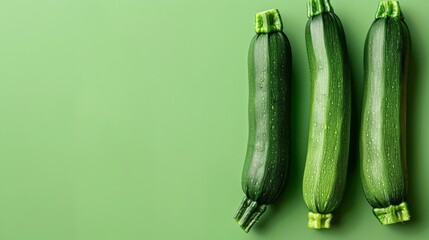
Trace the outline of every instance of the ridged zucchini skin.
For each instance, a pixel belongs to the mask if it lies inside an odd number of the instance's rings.
[[[275,9],[257,14],[255,27],[256,33],[250,44],[248,60],[249,100],[248,104],[249,132],[247,150],[242,176],[242,189],[246,195],[234,218],[247,233],[256,221],[265,210],[266,206],[274,202],[280,195],[285,185],[288,170],[290,142],[289,132],[291,66],[291,47],[287,37],[283,32],[279,11]]]
[[[373,212],[382,224],[391,224],[410,220],[410,215],[405,201],[407,188],[406,165],[406,88],[410,46],[410,36],[408,28],[404,21],[398,1],[382,1],[376,14],[376,18],[369,30],[367,35],[364,53],[364,87],[360,141],[361,171],[361,177],[365,195],[370,205],[374,208]]]
[[[348,163],[351,109],[351,101],[350,70],[344,30],[340,20],[334,12],[328,0],[309,0],[308,5],[308,12],[309,18],[306,28],[306,43],[310,70],[311,84],[311,104],[308,146],[303,179],[303,197],[309,212],[308,227],[316,229],[331,228],[332,212],[336,210],[341,201],[345,187]]]

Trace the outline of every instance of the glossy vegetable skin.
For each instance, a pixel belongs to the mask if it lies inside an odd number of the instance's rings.
[[[308,146],[303,181],[303,197],[309,211],[308,216],[308,227],[316,229],[330,228],[334,212],[338,207],[342,199],[346,181],[348,161],[350,130],[351,107],[350,70],[345,35],[340,19],[334,12],[329,0],[308,0],[308,20],[305,33],[307,50],[310,69],[311,87],[311,104]]]
[[[405,23],[398,1],[382,1],[379,6],[375,19],[368,33],[365,46],[364,67],[364,89],[362,119],[360,139],[361,173],[362,183],[366,198],[373,208],[373,212],[382,224],[391,224],[410,220],[410,216],[405,198],[407,189],[406,160],[406,88],[410,46],[410,37],[407,25]]]
[[[242,186],[245,196],[234,218],[246,233],[253,225],[265,210],[266,206],[274,202],[280,195],[285,185],[289,161],[290,138],[289,133],[291,62],[291,49],[288,39],[282,30],[282,24],[279,11],[275,9],[256,14],[255,30],[256,34],[251,42],[248,55],[249,103],[248,107],[249,115],[249,132],[247,150],[242,176]]]

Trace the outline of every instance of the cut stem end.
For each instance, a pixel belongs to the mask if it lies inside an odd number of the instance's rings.
[[[266,205],[263,205],[256,202],[246,197],[245,196],[234,218],[243,230],[247,233],[256,222],[261,215],[262,215],[266,208]]]
[[[267,11],[261,12],[256,14],[255,23],[255,32],[259,34],[260,33],[265,33],[278,32],[283,30],[283,26],[280,14],[278,10],[276,9],[272,9]]]
[[[329,0],[308,0],[307,8],[308,12],[308,16],[309,18],[326,12],[333,12],[333,9],[331,5]]]
[[[308,215],[308,227],[314,229],[327,229],[331,227],[331,223],[333,216],[331,213],[327,214],[325,214],[309,212]]]
[[[389,17],[392,18],[397,18],[404,19],[400,6],[398,1],[393,1],[389,0],[387,1],[383,1],[379,3],[379,6],[375,17],[376,19]]]
[[[377,218],[383,225],[392,224],[409,221],[411,219],[407,203],[405,202],[400,203],[402,204],[396,205],[390,205],[389,207],[383,208],[374,208],[373,211],[374,214]]]

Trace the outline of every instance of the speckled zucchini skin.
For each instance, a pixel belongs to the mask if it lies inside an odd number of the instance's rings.
[[[406,90],[407,74],[410,45],[410,37],[408,28],[404,21],[398,2],[394,1],[385,1],[380,3],[375,19],[368,33],[365,46],[364,61],[364,90],[360,139],[361,175],[364,192],[368,201],[374,209],[374,213],[382,224],[390,224],[398,222],[408,221],[410,217],[405,199],[407,186],[406,171]]]
[[[311,106],[308,145],[303,182],[303,195],[306,205],[309,210],[309,215],[308,227],[316,229],[327,228],[331,227],[332,212],[336,210],[342,199],[346,181],[348,161],[350,130],[351,106],[350,71],[345,36],[341,22],[333,10],[328,0],[310,0],[308,5],[309,15],[305,33],[311,80]]]
[[[249,99],[248,106],[249,132],[247,150],[242,176],[242,189],[246,195],[235,217],[240,226],[247,232],[265,210],[266,205],[273,203],[279,196],[284,188],[287,177],[289,161],[290,138],[289,134],[290,130],[290,93],[291,71],[291,48],[287,36],[283,33],[280,16],[277,10],[271,10],[257,16],[256,27],[256,34],[251,42],[248,54]]]

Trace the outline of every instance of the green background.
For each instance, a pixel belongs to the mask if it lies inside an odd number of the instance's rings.
[[[353,94],[354,120],[352,130],[351,160],[346,193],[331,230],[317,231],[306,228],[307,212],[301,193],[301,181],[306,151],[309,114],[309,76],[304,37],[306,19],[306,0],[245,1],[217,0],[198,1],[192,0],[38,0],[0,0],[0,239],[11,240],[212,239],[426,239],[429,235],[429,195],[428,190],[429,94],[428,2],[420,0],[402,0],[401,4],[412,35],[412,53],[409,92],[409,203],[413,218],[412,222],[393,226],[381,226],[372,214],[363,194],[356,164],[356,145],[362,86],[362,57],[364,41],[379,1],[370,0],[350,1],[332,0],[333,5],[345,28],[353,72]],[[291,42],[293,54],[293,144],[291,173],[285,193],[263,216],[249,234],[245,234],[232,218],[243,196],[240,183],[247,140],[247,49],[253,34],[254,13],[271,8],[280,8],[286,32]]]

